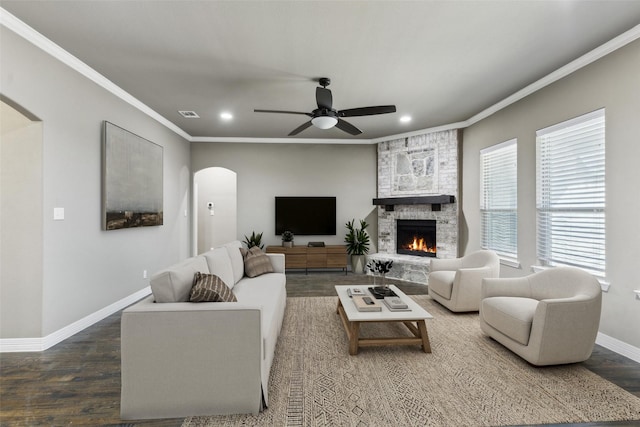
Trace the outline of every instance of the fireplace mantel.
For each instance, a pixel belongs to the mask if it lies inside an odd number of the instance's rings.
[[[385,206],[385,211],[393,211],[395,205],[413,205],[430,204],[433,211],[441,211],[441,204],[455,203],[455,197],[452,195],[433,195],[431,196],[419,196],[401,197],[379,198],[373,198],[373,204],[376,205]]]

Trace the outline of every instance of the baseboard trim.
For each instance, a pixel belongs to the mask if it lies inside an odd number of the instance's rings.
[[[598,332],[596,340],[596,344],[597,344],[634,361],[640,363],[640,348],[630,345],[624,342],[599,332]]]
[[[22,338],[0,339],[0,353],[17,352],[40,352],[48,349],[92,325],[145,297],[151,293],[151,288],[148,286],[141,290],[118,301],[48,335],[41,338]]]

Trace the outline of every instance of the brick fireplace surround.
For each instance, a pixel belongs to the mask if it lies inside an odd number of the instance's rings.
[[[455,202],[447,204],[442,204],[440,212],[429,204],[395,205],[393,210],[388,210],[383,206],[378,206],[378,253],[369,255],[367,259],[381,259],[394,261],[393,267],[386,277],[426,284],[428,277],[430,258],[400,254],[396,254],[396,219],[436,219],[437,258],[455,258],[458,254],[459,186],[458,171],[458,157],[461,134],[460,130],[447,130],[378,143],[377,170],[378,174],[377,197],[382,198],[431,196],[436,195],[453,195]]]

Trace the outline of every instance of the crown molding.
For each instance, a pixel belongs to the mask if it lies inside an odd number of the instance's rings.
[[[372,144],[372,139],[337,139],[315,138],[269,138],[247,137],[191,137],[190,142],[230,143],[264,143],[275,144],[279,143],[288,144],[294,144],[298,143],[307,144],[330,144],[353,145],[359,144],[363,145]]]
[[[561,79],[590,64],[600,59],[618,49],[640,38],[640,25],[637,25],[619,36],[600,46],[535,82],[518,91],[510,96],[466,120],[468,126],[482,120],[516,102]]]
[[[414,136],[423,135],[429,133],[439,132],[463,128],[468,126],[468,121],[460,121],[462,122],[457,122],[440,126],[434,127],[398,134],[377,138],[371,140],[372,143],[376,143],[388,141],[398,139],[406,138]]]
[[[331,144],[374,144],[385,141],[410,137],[433,132],[465,128],[482,120],[545,87],[596,61],[616,50],[640,38],[640,24],[593,50],[473,116],[467,120],[435,127],[423,129],[405,133],[370,139],[329,139],[293,138],[193,137],[164,117],[115,84],[61,47],[38,32],[0,6],[0,24],[6,27],[110,92],[157,121],[189,142],[236,143],[298,143]]]
[[[70,53],[1,7],[0,8],[0,24],[11,30],[40,49],[49,54],[114,95],[146,114],[180,136],[187,140],[191,139],[190,135],[139,100],[112,82],[104,76]]]

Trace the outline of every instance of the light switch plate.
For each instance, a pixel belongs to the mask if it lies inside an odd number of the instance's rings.
[[[58,208],[54,208],[53,217],[54,220],[64,220],[64,208],[56,207]]]

